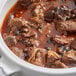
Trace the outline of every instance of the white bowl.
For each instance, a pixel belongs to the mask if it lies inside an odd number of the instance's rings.
[[[7,76],[8,75],[16,73],[19,75],[17,76],[76,76],[76,68],[61,69],[54,69],[41,67],[31,64],[19,58],[14,54],[12,52],[7,46],[4,41],[1,35],[1,30],[0,33],[0,56],[1,54],[0,63],[0,67],[2,67]],[[0,0],[0,28],[2,26],[3,22],[4,19],[7,13],[11,7],[15,4],[17,0]]]

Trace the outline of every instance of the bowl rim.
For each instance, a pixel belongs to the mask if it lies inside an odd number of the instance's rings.
[[[69,74],[76,73],[76,67],[68,68],[64,69],[66,68],[62,69],[58,69],[48,68],[42,67],[35,65],[32,64],[28,62],[23,60],[18,57],[8,48],[3,39],[1,34],[1,30],[0,32],[0,46],[1,50],[4,54],[4,55],[10,59],[15,63],[19,65],[17,66],[23,66],[21,67],[27,68],[36,72],[38,72],[48,74],[55,74],[53,75],[59,74],[63,74],[61,75],[65,74]],[[2,27],[3,22],[3,20],[2,23],[0,23]],[[11,7],[10,6],[10,8],[11,8]],[[12,56],[12,57],[11,58],[11,56]]]

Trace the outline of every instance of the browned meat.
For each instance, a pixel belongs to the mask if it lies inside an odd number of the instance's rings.
[[[59,22],[56,26],[57,31],[58,30],[69,31],[76,31],[76,22],[71,20],[67,21]]]
[[[58,68],[70,68],[68,66],[63,63],[59,61],[55,61],[55,67]]]
[[[15,36],[7,35],[4,39],[7,44],[9,47],[12,46],[16,45],[17,43]]]
[[[68,37],[63,35],[63,36],[56,35],[53,39],[58,43],[65,45],[69,44],[75,39],[72,37]]]
[[[28,61],[33,64],[41,66],[45,66],[45,63],[46,59],[45,61],[46,55],[47,53],[45,49],[39,48],[35,48],[32,53],[32,54],[29,59]]]
[[[70,18],[70,9],[65,6],[59,6],[61,7],[57,7],[53,9],[50,9],[44,13],[44,17],[45,21],[49,21],[50,23],[50,21],[59,20],[66,20],[69,16]]]
[[[68,63],[68,64],[72,63],[76,63],[76,51],[72,50],[69,51],[65,53],[64,54],[62,58],[62,60],[64,63]]]
[[[11,19],[9,24],[10,28],[10,34],[17,36],[20,35],[23,37],[36,37],[36,33],[33,31],[32,30],[29,26],[28,23],[28,21],[25,21],[19,18],[13,18],[15,19]]]
[[[20,5],[26,7],[27,7],[32,4],[32,1],[30,0],[19,0]]]
[[[76,0],[74,0],[75,4],[76,6]]]
[[[13,47],[12,45],[11,49],[18,57],[22,57],[23,55],[22,49],[20,49],[16,47]],[[23,57],[23,59],[24,59],[24,58]]]
[[[71,48],[76,49],[76,39],[74,39],[74,40],[71,44]]]
[[[11,27],[15,26],[18,27],[25,26],[24,23],[24,21],[19,18],[14,18],[10,20],[9,25]]]
[[[55,61],[60,59],[60,57],[56,52],[49,50],[47,56],[47,65],[55,62]]]
[[[76,15],[76,8],[72,10],[71,13]]]
[[[23,32],[22,34],[21,32],[21,36],[26,37],[24,38],[29,38],[32,37],[30,38],[34,37],[33,38],[37,37],[37,34],[33,31],[32,31],[29,29],[27,33]],[[26,28],[25,29],[26,31]]]
[[[40,19],[36,17],[32,17],[34,18],[30,18],[29,23],[30,26],[36,28],[36,29],[40,29],[44,26],[47,25],[46,22],[41,19]]]
[[[33,43],[32,39],[24,39],[23,42],[26,46],[27,47],[33,47]]]
[[[61,57],[56,53],[57,52],[51,51],[49,49],[47,56],[47,66],[53,68],[68,68],[68,66],[63,63],[59,61]]]
[[[71,15],[70,19],[76,19],[76,8],[75,8],[71,11]]]
[[[39,46],[39,42],[38,41],[31,38],[26,38],[22,39],[19,41],[27,47],[34,47],[35,45],[35,47]]]
[[[28,60],[32,54],[32,49],[33,51],[34,47],[26,47],[23,49],[24,59]]]
[[[11,19],[8,25],[10,26],[10,33],[13,34],[17,33],[18,34],[23,31],[21,29],[25,27],[28,29],[24,31],[28,32],[29,25],[28,27],[25,23],[25,21],[24,21],[19,18],[13,18],[15,19]]]

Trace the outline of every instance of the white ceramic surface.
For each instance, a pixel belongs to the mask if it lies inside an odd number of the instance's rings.
[[[8,75],[15,73],[19,74],[17,75],[20,76],[76,76],[76,68],[64,69],[55,69],[45,68],[37,66],[34,65],[24,61],[25,60],[23,60],[19,58],[11,52],[11,51],[7,46],[2,38],[1,33],[0,34],[0,56],[1,54],[0,63],[0,67],[2,67],[5,73]],[[1,5],[0,6],[0,26],[1,28],[4,19],[6,15],[6,14],[8,11],[17,0],[0,0]]]

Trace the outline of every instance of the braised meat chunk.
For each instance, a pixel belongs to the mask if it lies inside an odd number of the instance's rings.
[[[62,35],[64,36],[60,36],[56,35],[54,38],[54,40],[58,43],[65,45],[69,44],[75,39],[73,37],[69,37]]]
[[[10,28],[10,33],[14,35],[19,35],[19,34],[26,37],[31,37],[35,36],[34,30],[33,32],[27,23],[28,22],[21,19],[15,18],[13,19],[11,19],[9,24]]]
[[[69,51],[65,53],[64,54],[62,58],[62,60],[64,63],[68,63],[68,64],[72,63],[76,63],[76,51],[72,50]]]
[[[57,7],[53,9],[48,9],[50,10],[46,11],[44,15],[45,21],[51,21],[54,20],[52,21],[57,20],[66,20],[69,16],[70,18],[70,9],[68,7],[64,6],[59,6],[61,7]]]
[[[46,60],[46,56],[47,52],[45,49],[37,48],[38,49],[33,49],[32,55],[30,57],[28,61],[36,65],[43,66],[45,66],[46,62],[45,64]]]
[[[71,48],[76,50],[76,39],[74,39],[71,44]]]
[[[49,49],[47,56],[47,66],[53,68],[68,68],[68,66],[60,61],[61,57],[61,56],[56,53],[57,52],[51,51]]]
[[[7,45],[15,55],[16,55],[23,60],[38,66],[50,68],[67,68],[76,67],[76,0],[18,0],[18,1],[12,8],[8,13],[4,21],[3,25],[1,29],[1,33],[4,40]]]
[[[60,59],[60,57],[56,52],[49,50],[47,56],[47,62],[49,63],[50,62],[51,63],[55,61]]]
[[[59,22],[56,26],[57,31],[58,30],[67,31],[72,31],[76,32],[76,21],[69,20],[67,21]]]
[[[56,61],[55,63],[55,67],[58,68],[70,68],[68,66],[63,63],[59,61]]]
[[[17,44],[17,42],[15,36],[10,36],[12,35],[7,36],[6,34],[6,37],[4,39],[6,42],[8,46],[13,46]]]

